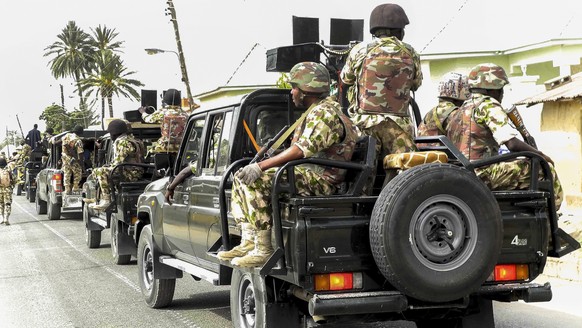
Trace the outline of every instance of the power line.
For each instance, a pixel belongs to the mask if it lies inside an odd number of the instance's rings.
[[[463,4],[459,7],[457,11],[441,29],[422,49],[419,53],[423,53],[426,48],[445,30],[448,26],[460,13],[463,8],[467,3],[470,0],[465,0]]]
[[[243,65],[246,61],[250,55],[258,45],[264,48],[260,43],[255,43],[238,66],[234,71],[225,84],[227,86],[234,76]]]

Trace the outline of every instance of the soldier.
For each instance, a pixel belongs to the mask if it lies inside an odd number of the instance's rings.
[[[303,62],[294,66],[290,73],[291,93],[294,104],[298,107],[307,107],[306,113],[300,119],[300,123],[294,131],[291,147],[275,156],[260,162],[247,165],[236,173],[233,181],[232,200],[232,214],[237,222],[241,225],[242,239],[240,244],[229,251],[222,251],[217,254],[218,258],[231,261],[233,265],[248,267],[263,265],[274,250],[271,245],[271,211],[270,196],[273,178],[278,167],[292,160],[311,157],[327,158],[339,161],[347,161],[351,160],[357,135],[348,117],[343,114],[339,105],[332,97],[328,97],[330,86],[330,77],[326,68],[321,64],[312,62]],[[346,170],[315,165],[295,166],[296,186],[299,195],[328,195],[333,193],[344,179]]]
[[[62,166],[61,168],[64,173],[63,183],[65,187],[65,193],[70,195],[71,191],[77,192],[80,191],[80,184],[82,177],[82,170],[83,172],[82,164],[84,161],[84,152],[83,143],[80,137],[85,129],[82,126],[78,125],[74,127],[72,134],[71,132],[62,137],[61,141],[62,147]],[[71,175],[73,175],[73,182],[71,188]]]
[[[448,119],[450,114],[461,106],[465,100],[467,100],[470,95],[467,76],[459,73],[450,72],[446,74],[440,82],[438,87],[439,95],[439,101],[438,105],[430,110],[425,116],[418,128],[418,136],[429,136],[446,135]]]
[[[42,150],[42,163],[46,163],[47,160],[50,154],[50,150],[51,150],[50,144],[52,143],[52,138],[54,135],[54,131],[51,127],[47,127],[44,133],[43,134],[42,139],[39,144]]]
[[[528,144],[517,138],[518,131],[510,125],[508,116],[501,105],[504,93],[503,87],[509,83],[506,73],[502,67],[489,63],[476,65],[471,71],[468,77],[469,86],[472,95],[462,106],[449,117],[449,121],[447,135],[451,140],[469,160],[474,160],[497,156],[501,145],[505,145],[511,152],[528,151],[536,153],[543,157],[550,165],[553,177],[557,210],[559,208],[563,199],[563,192],[562,187],[554,169],[552,159]],[[503,162],[476,169],[476,173],[491,190],[508,190],[527,189],[530,184],[531,167],[529,159],[518,159],[510,162]]]
[[[97,210],[105,210],[111,205],[111,190],[109,177],[115,166],[125,163],[129,163],[136,164],[143,163],[143,156],[144,150],[142,144],[136,140],[133,136],[127,133],[128,129],[127,124],[124,120],[116,119],[110,122],[107,129],[113,141],[113,155],[112,160],[108,165],[93,169],[92,173],[98,182],[101,190],[101,198],[98,204],[91,204],[90,207]],[[144,171],[143,167],[133,166],[124,166],[123,168],[119,168],[115,171],[120,173],[122,180],[131,182],[139,180],[142,176]],[[89,203],[94,200],[84,200]]]
[[[348,100],[350,104],[348,111],[353,122],[365,135],[371,135],[377,139],[377,153],[383,157],[387,154],[413,151],[417,149],[414,143],[414,127],[409,113],[410,93],[418,89],[422,82],[422,75],[419,56],[411,46],[403,42],[404,28],[409,22],[404,10],[397,4],[383,4],[376,7],[372,12],[370,18],[370,31],[375,38],[370,44],[360,43],[351,50],[340,76],[343,83],[351,86],[348,90]]]
[[[175,89],[168,89],[165,93],[163,99],[162,109],[151,114],[147,114],[144,107],[139,108],[143,121],[147,123],[161,123],[161,137],[155,142],[151,146],[150,152],[155,153],[177,153],[183,136],[185,127],[189,114],[181,109],[181,103],[180,92]]]
[[[16,182],[11,171],[7,166],[6,158],[0,157],[0,215],[2,216],[2,220],[0,224],[10,225],[9,221],[9,217],[11,213],[12,192]]]

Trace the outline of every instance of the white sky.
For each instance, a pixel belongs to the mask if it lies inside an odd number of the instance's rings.
[[[59,84],[63,84],[65,91],[65,106],[71,108],[79,105],[71,80],[54,80],[47,65],[49,58],[43,56],[45,47],[53,42],[70,19],[88,33],[100,24],[118,30],[118,40],[125,40],[122,57],[129,70],[138,71],[133,77],[144,83],[146,89],[164,90],[171,87],[180,89],[186,94],[176,56],[170,53],[151,56],[145,53],[144,48],[156,48],[176,50],[173,27],[165,13],[166,0],[1,0],[0,21],[0,98],[3,102],[0,118],[0,138],[4,138],[6,127],[11,130],[18,129],[16,113],[20,118],[25,135],[35,122],[44,131],[44,122],[37,119],[43,109],[54,103],[60,104]],[[277,1],[271,0],[174,0],[191,85],[194,95],[223,86],[255,43],[259,45],[229,85],[273,83],[277,78],[265,73],[265,50],[292,43],[291,16],[320,17],[320,38],[327,42],[329,38],[329,18],[365,19],[364,36],[369,40],[368,21],[370,10],[384,1],[356,0],[337,0],[333,1],[313,0]],[[462,0],[422,1],[394,0],[405,9],[412,23],[406,29],[405,41],[414,46],[419,53],[438,34],[425,52],[504,49],[560,37],[582,37],[578,18],[573,18],[575,13],[579,15],[582,3],[575,0],[538,1]],[[121,116],[123,111],[137,109],[139,103],[114,98],[115,116]],[[486,31],[502,31],[500,39],[487,35]],[[446,30],[438,33],[447,24]]]

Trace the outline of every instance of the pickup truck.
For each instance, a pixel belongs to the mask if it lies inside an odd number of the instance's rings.
[[[217,251],[238,245],[240,232],[229,212],[233,172],[251,161],[256,152],[249,134],[261,143],[271,137],[270,132],[292,122],[301,111],[291,103],[288,90],[262,89],[225,104],[198,109],[189,119],[182,146],[169,176],[148,184],[138,201],[134,237],[138,246],[137,257],[140,288],[147,304],[154,308],[170,306],[177,280],[187,274],[215,285],[230,285],[231,320],[235,327],[312,327],[370,320],[411,320],[421,327],[495,327],[492,302],[546,302],[552,298],[551,285],[531,282],[543,272],[547,256],[560,257],[578,248],[579,244],[559,228],[548,163],[534,153],[513,153],[470,163],[445,136],[417,138],[419,144],[439,144],[428,148],[448,154],[448,163],[423,164],[401,172],[384,187],[384,169],[376,159],[374,138],[359,139],[352,161],[344,163],[312,158],[289,162],[280,168],[274,178],[272,194],[274,253],[262,268],[239,268],[216,258]],[[518,157],[530,157],[533,165],[543,172],[529,190],[491,192],[474,174],[474,168]],[[348,169],[347,180],[337,194],[324,197],[304,197],[296,194],[292,167],[306,162]],[[165,201],[164,194],[170,179],[191,162],[197,171],[175,189],[173,205]]]
[[[49,220],[56,220],[60,218],[62,213],[80,214],[82,209],[82,197],[81,193],[73,193],[69,195],[65,195],[63,181],[64,175],[61,169],[61,159],[62,147],[59,142],[67,132],[63,132],[53,137],[53,141],[50,146],[51,148],[50,155],[40,171],[36,177],[36,193],[34,197],[36,210],[37,214],[47,214]],[[81,184],[84,182],[92,165],[95,154],[95,140],[107,133],[102,130],[85,130],[82,136],[85,155],[85,170],[82,175]]]
[[[82,209],[86,235],[86,240],[88,248],[99,248],[101,240],[101,234],[104,229],[110,228],[111,238],[111,250],[113,259],[116,264],[127,264],[136,253],[137,246],[131,238],[133,225],[137,219],[136,214],[137,210],[136,203],[139,196],[150,182],[155,178],[160,178],[155,173],[154,166],[151,162],[151,158],[146,158],[145,163],[137,165],[144,168],[144,176],[139,181],[131,182],[122,182],[115,178],[116,174],[129,164],[118,165],[113,171],[113,187],[111,191],[112,199],[112,205],[106,210],[102,211],[94,210],[84,203]],[[146,124],[134,121],[131,125],[133,135],[144,143],[145,148],[161,136],[160,124]],[[113,153],[113,141],[108,133],[98,140],[101,147],[98,151],[97,161],[95,167],[111,164]],[[93,175],[89,175],[84,183],[82,192],[83,198],[90,198],[97,199],[98,182]]]
[[[28,161],[24,165],[25,170],[24,179],[24,187],[26,197],[30,203],[34,203],[36,195],[36,177],[42,168],[42,158],[43,154],[41,149],[36,149],[32,151]]]

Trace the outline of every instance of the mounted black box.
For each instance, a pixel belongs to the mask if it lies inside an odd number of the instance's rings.
[[[267,63],[266,68],[267,72],[289,72],[294,65],[300,62],[308,61],[319,62],[321,57],[322,49],[317,43],[306,43],[295,45],[275,48],[267,51]]]

